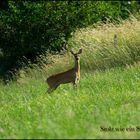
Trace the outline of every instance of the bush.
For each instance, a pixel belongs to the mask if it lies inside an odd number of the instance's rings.
[[[128,1],[124,2],[118,1],[87,1],[35,1],[19,1],[9,0],[8,6],[6,6],[10,8],[7,10],[1,10],[0,13],[1,18],[0,23],[0,51],[3,53],[0,57],[4,57],[5,59],[2,58],[0,61],[6,60],[6,64],[7,70],[11,70],[11,67],[16,66],[14,65],[22,66],[23,57],[29,59],[33,62],[36,60],[36,56],[46,53],[46,51],[56,52],[56,51],[60,52],[63,48],[63,44],[66,43],[71,36],[75,29],[85,27],[96,23],[101,21],[105,22],[109,19],[110,20],[116,20],[119,18],[128,18],[129,14],[128,10],[133,11],[133,9],[136,9],[137,2],[132,2],[128,3]],[[127,6],[130,9],[126,10]]]
[[[122,18],[128,17],[128,12],[125,11],[127,6],[130,10],[134,9],[133,3],[132,7],[127,1],[125,2],[119,2],[91,1],[79,1],[81,2],[75,1],[52,1],[48,2],[42,1],[35,2],[27,1],[19,1],[17,2],[13,1],[9,1],[9,10],[5,12],[1,11],[1,17],[2,17],[0,25],[0,32],[1,36],[0,41],[1,42],[0,47],[5,55],[12,56],[18,56],[34,57],[38,54],[43,53],[47,50],[58,51],[62,50],[62,44],[68,40],[71,36],[71,34],[76,28],[80,27],[85,27],[88,25],[93,24],[99,21],[105,21],[109,18],[110,19],[117,19],[121,15]]]

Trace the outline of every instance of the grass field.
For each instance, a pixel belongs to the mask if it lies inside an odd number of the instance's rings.
[[[45,94],[46,89],[46,85],[42,79],[30,79],[30,81],[21,84],[17,83],[12,83],[8,86],[0,86],[1,105],[0,112],[0,137],[3,138],[114,138],[118,137],[129,138],[140,138],[140,130],[135,132],[131,131],[119,132],[107,132],[101,131],[100,127],[127,128],[136,128],[136,126],[140,127],[140,85],[139,87],[140,79],[140,66],[136,65],[125,69],[119,68],[108,70],[104,72],[100,71],[84,73],[82,70],[82,79],[78,89],[76,90],[73,89],[72,85],[63,85],[60,87],[51,95]]]
[[[37,67],[33,69],[28,69],[27,71],[24,69],[19,72],[19,77],[16,81],[12,81],[5,86],[1,81],[0,86],[0,138],[140,138],[140,76],[139,49],[140,43],[138,39],[139,34],[138,30],[140,26],[139,21],[133,21],[132,23],[128,22],[124,23],[121,27],[107,27],[106,31],[108,35],[108,37],[103,38],[103,31],[105,27],[101,29],[93,29],[93,32],[88,29],[81,32],[77,32],[74,38],[68,43],[72,46],[76,45],[75,50],[78,48],[83,48],[83,53],[81,56],[81,81],[76,90],[71,84],[62,85],[55,91],[51,94],[46,94],[47,88],[48,88],[44,80],[53,73],[66,70],[73,64],[72,57],[69,53],[62,56],[57,55],[49,58],[55,63],[51,64],[44,64],[41,69]],[[111,37],[117,31],[122,33],[119,42],[119,49],[113,48],[111,42],[112,38]],[[94,38],[90,35],[96,31]],[[95,41],[96,36],[99,40]],[[126,41],[124,38],[125,35]],[[127,34],[123,34],[127,32]]]

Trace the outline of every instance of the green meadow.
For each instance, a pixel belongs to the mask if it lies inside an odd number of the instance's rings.
[[[10,81],[6,86],[1,80],[0,85],[0,138],[140,138],[140,22],[134,18],[124,21],[120,24],[111,23],[98,25],[96,28],[90,27],[79,30],[78,29],[68,43],[69,47],[76,52],[79,48],[83,48],[83,52],[81,55],[81,77],[80,82],[77,88],[73,88],[73,84],[68,84],[62,85],[56,89],[53,93],[49,94],[46,92],[48,87],[47,83],[45,82],[46,78],[55,73],[62,72],[70,68],[74,65],[74,59],[69,51],[62,55],[47,55],[47,57],[41,57],[41,68],[34,64],[32,68],[24,68],[20,70],[17,81]],[[117,42],[114,46],[114,34],[117,34]]]

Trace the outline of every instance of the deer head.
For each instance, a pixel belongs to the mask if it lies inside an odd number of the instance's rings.
[[[73,56],[74,56],[75,60],[80,60],[80,54],[82,53],[82,49],[79,49],[78,53],[74,53],[72,50],[70,51]]]

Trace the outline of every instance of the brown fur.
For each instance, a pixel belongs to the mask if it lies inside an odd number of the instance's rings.
[[[79,54],[83,53],[82,52],[82,50],[81,48],[77,54],[76,52],[76,54],[71,51],[71,52],[73,55],[75,59],[75,66],[71,69],[67,71],[53,75],[48,78],[47,77],[47,82],[49,86],[48,92],[50,93],[51,92],[57,88],[60,84],[73,83],[71,84],[75,85],[79,82],[80,78],[80,58]]]

